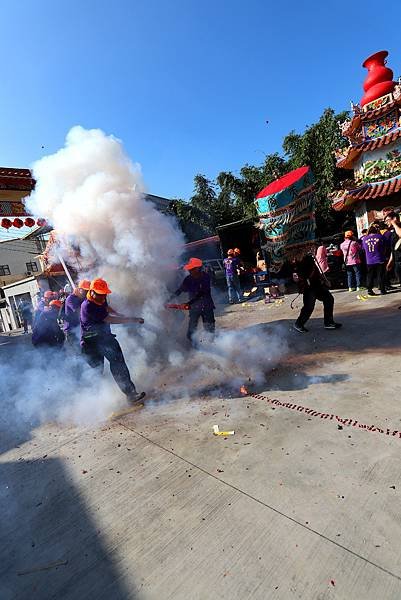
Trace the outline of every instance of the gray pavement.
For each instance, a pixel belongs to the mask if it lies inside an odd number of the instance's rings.
[[[400,493],[401,437],[393,432],[401,428],[401,378],[399,330],[401,293],[360,302],[353,293],[336,292],[337,319],[345,324],[341,331],[323,330],[320,305],[305,336],[289,330],[298,310],[289,308],[292,296],[279,305],[250,304],[228,307],[218,318],[219,328],[256,328],[267,322],[288,332],[289,353],[268,376],[266,384],[250,391],[290,405],[286,407],[252,396],[201,395],[197,398],[155,403],[93,430],[50,424],[1,433],[0,478],[1,521],[0,526],[0,600],[51,599],[221,599],[401,599],[401,552],[398,543],[401,533]],[[211,435],[214,423],[222,430],[234,429],[236,435],[224,438]],[[294,404],[317,411],[313,413],[294,409]]]

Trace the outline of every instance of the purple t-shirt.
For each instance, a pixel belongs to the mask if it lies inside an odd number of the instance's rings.
[[[65,300],[64,309],[65,316],[64,317],[64,325],[63,327],[64,331],[68,332],[79,326],[80,322],[80,309],[82,301],[79,297],[74,294],[70,294]]]
[[[362,246],[365,252],[367,265],[380,264],[385,262],[385,242],[382,234],[378,233],[366,235],[362,240]]]
[[[34,325],[32,335],[32,344],[35,346],[62,346],[64,342],[64,335],[57,321],[58,314],[58,310],[50,308],[46,308],[39,313]]]
[[[109,314],[107,304],[99,305],[85,298],[81,305],[80,313],[81,335],[82,339],[86,337],[90,338],[96,335],[110,335],[111,333],[110,324],[103,322]]]
[[[240,262],[238,258],[233,258],[229,257],[223,260],[226,274],[226,276],[233,277],[231,276],[237,275],[237,270],[239,266]]]
[[[215,308],[211,294],[210,277],[207,273],[201,271],[200,277],[196,278],[190,275],[186,277],[177,291],[176,296],[184,292],[188,293],[189,297],[189,301],[193,301],[191,304],[191,308],[195,308],[200,310],[207,309],[213,309]]]

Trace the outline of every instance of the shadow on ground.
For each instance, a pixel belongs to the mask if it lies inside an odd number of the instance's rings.
[[[134,589],[126,589],[122,577],[105,548],[101,533],[91,516],[81,496],[72,483],[62,462],[57,459],[48,459],[40,461],[12,462],[0,464],[0,508],[1,512],[0,529],[1,548],[0,553],[0,600],[25,600],[29,598],[67,600],[75,600],[87,598],[126,600],[133,600],[138,597]],[[58,561],[67,563],[54,566]],[[36,570],[44,567],[49,570]]]

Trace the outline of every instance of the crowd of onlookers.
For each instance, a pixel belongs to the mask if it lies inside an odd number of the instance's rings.
[[[391,283],[394,277],[401,286],[401,222],[398,214],[389,208],[384,214],[384,221],[376,221],[370,225],[368,229],[363,230],[358,240],[353,231],[349,230],[345,232],[343,241],[338,252],[342,255],[343,267],[347,278],[348,290],[352,292],[367,288],[368,296],[375,296],[374,286],[378,288],[381,294],[385,294],[393,287]],[[323,243],[319,241],[316,253],[316,260],[323,274],[329,273],[328,250]]]

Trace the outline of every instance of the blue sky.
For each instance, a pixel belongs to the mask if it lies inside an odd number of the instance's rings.
[[[130,157],[140,163],[150,192],[168,197],[189,198],[194,175],[200,172],[213,179],[221,170],[237,171],[245,162],[253,164],[262,162],[264,153],[280,151],[283,136],[292,129],[299,131],[318,118],[325,107],[331,106],[336,110],[349,108],[349,99],[360,100],[365,71],[360,65],[368,55],[383,48],[390,51],[389,64],[397,77],[401,72],[401,42],[397,24],[401,13],[399,0],[387,0],[381,10],[379,1],[339,0],[312,1],[228,0],[163,0],[63,0],[1,0],[2,33],[0,43],[2,58],[0,120],[0,166],[28,167],[34,160],[59,149],[70,126],[98,127],[121,138]]]

